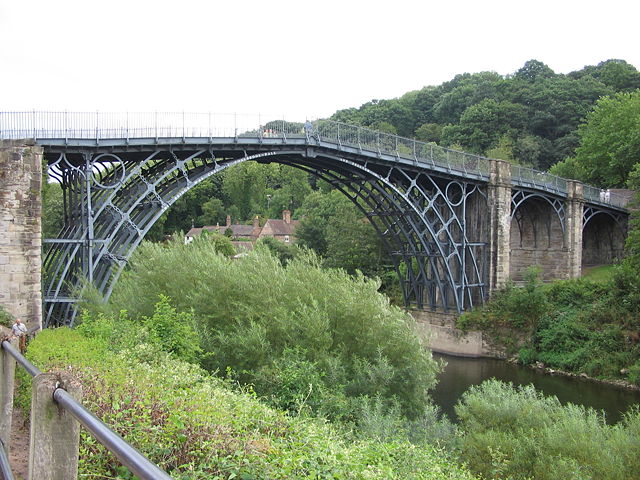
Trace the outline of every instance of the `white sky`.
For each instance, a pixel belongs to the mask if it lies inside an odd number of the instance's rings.
[[[529,59],[541,60],[558,73],[565,73],[612,58],[623,59],[640,69],[640,3],[635,0],[553,0],[445,0],[439,1],[279,0],[0,0],[0,111],[27,109],[50,109],[120,111],[181,111],[272,114],[292,120],[327,116],[342,108],[356,107],[372,99],[392,98],[427,85],[437,85],[459,73],[492,70],[504,75],[515,72]]]

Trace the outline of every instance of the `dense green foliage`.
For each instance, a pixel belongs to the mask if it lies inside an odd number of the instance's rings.
[[[471,480],[473,476],[430,445],[415,446],[403,440],[357,439],[318,420],[289,416],[265,406],[249,394],[231,391],[229,384],[213,377],[200,368],[165,352],[166,344],[153,334],[168,324],[182,324],[184,319],[162,300],[144,326],[128,330],[135,325],[126,314],[118,318],[85,316],[83,326],[75,330],[64,328],[43,331],[29,346],[28,356],[42,371],[63,370],[76,376],[83,384],[83,404],[177,480],[244,479],[377,479],[400,478],[432,480]],[[80,451],[79,476],[131,480],[135,478],[103,447],[82,429]],[[23,382],[22,395],[28,394],[28,384]]]
[[[622,92],[610,97],[600,98],[593,111],[588,114],[585,123],[579,127],[580,146],[576,149],[576,155],[554,166],[551,171],[561,176],[576,178],[591,184],[615,187],[626,187],[631,172],[640,160],[640,89],[630,93]]]
[[[462,432],[460,443],[463,457],[471,469],[485,478],[519,480],[535,479],[540,480],[614,480],[638,478],[640,467],[640,411],[636,409],[627,413],[623,422],[614,426],[607,425],[602,414],[590,409],[573,405],[561,406],[556,397],[545,397],[530,386],[516,388],[495,380],[490,380],[467,391],[456,407]]]
[[[165,235],[181,230],[186,232],[193,226],[225,224],[227,215],[231,217],[233,223],[250,223],[257,214],[262,218],[280,218],[284,208],[294,212],[302,203],[305,197],[313,190],[308,174],[298,169],[279,164],[262,164],[254,162],[246,162],[226,169],[199,184],[184,194],[158,221],[150,233],[152,239],[160,239]]]
[[[296,232],[299,244],[312,249],[323,258],[323,265],[330,268],[342,268],[353,275],[357,270],[370,277],[378,276],[384,280],[393,269],[392,259],[386,254],[379,236],[371,224],[348,198],[335,189],[325,193],[319,189],[307,196],[299,210],[302,220]],[[393,273],[393,281],[383,286],[386,293],[390,293],[391,286],[398,283]],[[400,297],[395,299],[401,301]]]
[[[612,280],[598,282],[582,279],[560,281],[547,285],[529,283],[526,287],[509,287],[495,296],[485,307],[463,315],[458,322],[459,327],[466,329],[476,328],[488,332],[498,344],[505,346],[510,353],[516,353],[519,348],[519,358],[522,363],[542,362],[552,368],[604,378],[624,378],[623,371],[629,370],[628,380],[640,384],[640,377],[635,373],[640,361],[640,346],[637,332],[640,328],[640,282],[637,269],[626,260],[614,269]]]
[[[152,317],[158,293],[167,296],[177,312],[193,312],[205,355],[202,362],[209,370],[224,373],[230,368],[240,382],[254,385],[257,393],[278,406],[294,411],[311,408],[318,415],[356,421],[363,401],[376,397],[389,409],[399,407],[403,415],[413,418],[420,417],[427,407],[427,390],[433,386],[438,367],[414,331],[413,319],[378,292],[379,282],[338,270],[321,268],[317,257],[309,251],[292,259],[285,266],[265,248],[258,248],[245,257],[233,260],[217,253],[209,242],[197,242],[187,245],[175,241],[165,245],[147,243],[142,245],[114,290],[109,305],[92,302],[89,306],[94,313],[102,311],[116,317],[120,310],[126,310],[132,318]]]
[[[409,92],[397,99],[373,100],[359,107],[342,110],[333,115],[332,119],[371,127],[426,141],[432,141],[445,146],[455,146],[468,151],[485,154],[499,147],[503,157],[544,170],[557,162],[573,155],[579,141],[576,131],[580,123],[600,97],[621,92],[630,92],[640,87],[640,73],[631,65],[621,60],[609,60],[566,75],[554,73],[548,66],[536,60],[530,60],[514,74],[504,77],[493,72],[464,73],[438,86],[427,86],[420,90]]]
[[[47,183],[46,174],[43,178],[42,199],[43,210],[42,213],[42,238],[57,238],[58,235],[63,225],[63,192],[60,183]]]

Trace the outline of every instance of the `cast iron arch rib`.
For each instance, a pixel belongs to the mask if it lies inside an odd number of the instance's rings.
[[[398,274],[401,262],[407,265],[405,278],[401,279],[405,301],[419,307],[459,311],[485,298],[484,281],[479,259],[466,245],[471,244],[464,236],[464,222],[455,211],[456,205],[465,203],[471,193],[479,191],[478,185],[444,177],[439,179],[398,165],[370,168],[366,163],[336,155],[326,149],[288,148],[284,145],[277,149],[259,151],[235,148],[225,152],[214,152],[210,147],[181,150],[157,146],[146,153],[137,152],[132,158],[127,152],[82,152],[82,161],[69,161],[64,152],[54,164],[55,175],[64,180],[67,224],[47,254],[46,268],[49,273],[45,293],[48,299],[46,324],[53,325],[60,317],[73,324],[74,315],[73,298],[84,277],[89,278],[107,298],[130,256],[159,217],[183,194],[208,177],[232,165],[251,160],[282,163],[304,169],[330,181],[351,199],[369,219],[393,257]],[[461,199],[451,202],[443,188],[454,181],[463,194]],[[91,235],[85,226],[91,223]]]

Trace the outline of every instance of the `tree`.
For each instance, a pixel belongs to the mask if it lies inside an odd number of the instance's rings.
[[[238,208],[241,221],[246,220],[251,218],[253,213],[260,210],[263,203],[266,199],[266,183],[267,172],[263,165],[253,162],[245,162],[229,168],[224,171],[222,189],[228,200],[228,204],[234,205]]]
[[[622,91],[630,92],[636,89],[640,88],[640,74],[635,67],[620,59],[611,59],[600,63],[596,66],[586,66],[581,70],[576,72],[572,72],[568,75],[574,78],[581,78],[588,75],[612,88],[617,92]]]
[[[484,100],[497,98],[497,89],[498,83],[502,80],[501,76],[494,72],[481,72],[472,75],[468,74],[461,76],[457,76],[454,80],[458,79],[459,85],[454,88],[450,91],[442,95],[434,107],[434,115],[439,124],[453,124],[458,123],[466,109]]]
[[[325,266],[333,268],[341,268],[354,275],[357,270],[368,276],[381,276],[393,262],[387,257],[380,239],[372,225],[349,199],[336,189],[327,194],[319,192],[315,192],[308,196],[300,211],[302,215],[301,223],[296,232],[299,244],[314,250],[323,257]]]
[[[579,127],[580,145],[576,151],[575,160],[569,161],[577,167],[576,171],[582,175],[581,180],[602,186],[611,187],[624,187],[631,171],[640,160],[640,89],[632,93],[621,92],[611,97],[604,97],[598,101],[593,111],[588,115],[585,123]],[[567,167],[559,165],[554,171]]]
[[[537,60],[529,60],[514,74],[514,78],[531,82],[553,77],[556,75],[554,71],[544,63]]]
[[[475,153],[482,153],[492,147],[496,146],[501,136],[511,130],[512,126],[516,128],[524,123],[525,110],[521,105],[517,105],[510,102],[498,102],[492,99],[486,99],[467,108],[463,114],[458,125],[448,126],[443,129],[443,141],[447,144],[459,143]]]
[[[43,179],[42,200],[42,238],[56,238],[62,228],[64,220],[63,192],[60,183],[47,183],[46,174]]]
[[[442,135],[442,125],[435,123],[424,123],[419,127],[415,130],[414,137],[418,140],[425,142],[430,142],[439,143],[441,139]]]
[[[296,235],[301,246],[305,246],[316,251],[319,255],[324,256],[327,254],[327,227],[331,218],[334,218],[343,210],[350,207],[350,201],[343,194],[336,190],[325,193],[318,191],[312,193],[306,197],[300,210],[301,222],[299,226],[296,230]]]

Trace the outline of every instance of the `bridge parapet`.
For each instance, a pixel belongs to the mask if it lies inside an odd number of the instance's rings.
[[[19,112],[0,112],[0,139],[14,139],[33,138],[40,144],[46,144],[53,140],[67,144],[81,139],[90,140],[98,145],[105,140],[120,140],[126,145],[133,139],[173,139],[184,142],[188,139],[198,139],[211,141],[215,138],[256,139],[260,142],[278,139],[283,143],[304,139],[310,143],[327,142],[341,147],[347,146],[374,153],[390,155],[413,162],[417,165],[438,167],[460,174],[488,180],[490,173],[490,158],[441,147],[433,143],[427,143],[362,127],[329,120],[316,120],[310,123],[281,120],[265,120],[271,118],[263,115],[178,112],[56,112],[35,110]],[[519,165],[511,165],[511,176],[513,184],[545,191],[563,196],[567,195],[567,179]],[[602,190],[591,186],[585,186],[585,198],[588,202],[624,208],[629,201],[625,196],[612,193],[605,198]]]

